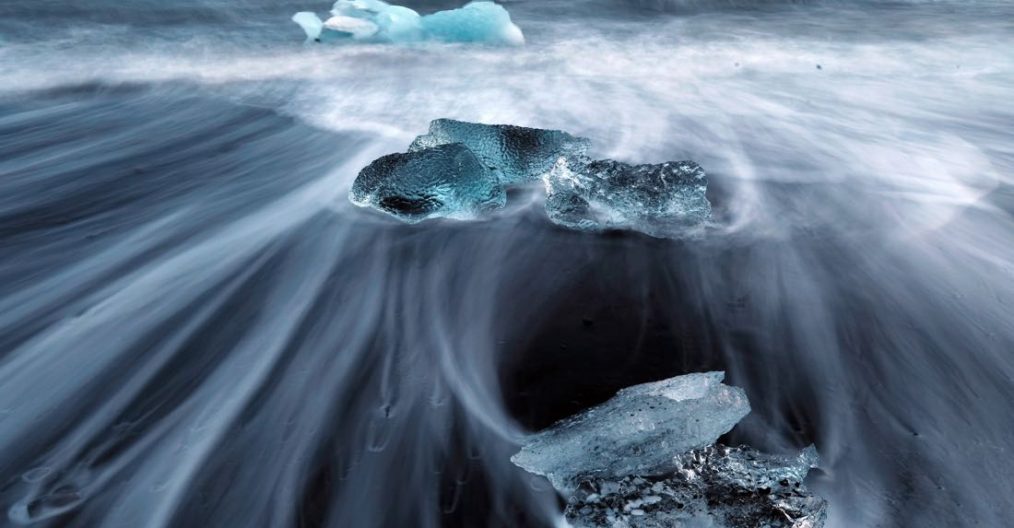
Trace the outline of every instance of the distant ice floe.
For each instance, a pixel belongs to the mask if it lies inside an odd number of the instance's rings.
[[[524,37],[520,28],[513,23],[506,9],[491,1],[473,1],[460,8],[436,12],[428,15],[422,15],[406,7],[389,4],[380,0],[339,0],[333,5],[330,18],[323,20],[314,12],[298,12],[291,19],[302,27],[309,40],[324,42],[337,42],[348,41],[402,43],[429,41],[494,44],[499,45],[524,45]]]
[[[378,159],[362,170],[353,185],[349,198],[356,205],[375,208],[410,223],[437,217],[464,219],[478,218],[506,205],[506,187],[541,181],[546,193],[545,207],[549,220],[565,227],[584,231],[621,230],[637,231],[659,238],[680,238],[696,233],[710,217],[712,207],[706,196],[707,178],[702,168],[692,161],[676,161],[650,165],[634,165],[612,160],[593,160],[588,156],[589,140],[560,131],[505,125],[490,125],[442,119],[431,122],[429,133],[416,138],[405,153],[391,154]]]

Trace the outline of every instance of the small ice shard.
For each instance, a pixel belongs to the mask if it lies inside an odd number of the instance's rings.
[[[457,9],[446,10],[423,16],[410,8],[389,4],[380,0],[337,0],[331,10],[331,18],[323,22],[313,13],[298,13],[292,19],[304,29],[310,39],[325,41],[352,40],[356,41],[402,43],[431,40],[435,41],[519,45],[525,43],[521,29],[511,21],[509,13],[501,6],[491,1],[475,1]]]
[[[720,528],[821,528],[826,520],[828,502],[807,492],[802,483],[804,477],[817,462],[816,450],[811,446],[795,457],[765,455],[745,447],[733,448],[717,445],[678,455],[675,460],[676,469],[670,475],[651,477],[629,476],[617,479],[590,478],[582,481],[579,489],[569,497],[564,515],[573,528],[612,528],[617,527],[662,528],[701,526]]]
[[[549,428],[530,437],[520,451],[511,458],[515,464],[532,473],[545,476],[555,488],[568,495],[581,481],[589,478],[616,479],[632,475],[642,476],[667,474],[677,468],[675,455],[711,445],[751,411],[746,395],[741,389],[722,384],[724,372],[710,372],[686,375],[622,389],[607,402],[559,422]]]
[[[634,165],[611,160],[602,160],[584,163],[561,158],[543,177],[547,195],[546,206],[547,214],[553,222],[573,229],[595,231],[610,229],[630,229],[661,238],[677,238],[691,232],[692,228],[702,225],[710,217],[711,207],[706,195],[707,178],[700,166],[691,161],[676,161],[650,165]]]
[[[590,141],[562,131],[532,128],[510,125],[491,125],[446,119],[438,119],[431,121],[428,134],[417,137],[408,149],[412,151],[450,143],[462,143],[476,154],[489,169],[495,172],[499,180],[506,185],[534,181],[552,169],[555,163],[562,157],[570,159],[585,159]]]
[[[305,32],[308,40],[316,40],[320,38],[324,24],[316,14],[311,12],[299,12],[292,16],[292,21],[298,24]]]
[[[493,175],[468,148],[461,144],[453,143],[407,153],[390,154],[375,160],[358,174],[350,193],[350,200],[358,206],[371,206],[411,224],[432,217],[445,217],[461,219],[475,218],[505,205],[506,194]]]
[[[378,0],[339,0],[334,3],[331,13],[334,19],[352,19],[359,20],[365,30],[366,24],[375,29],[371,32],[362,31],[358,33],[353,33],[352,37],[358,39],[366,39],[375,37],[375,40],[394,42],[410,42],[422,39],[421,16],[415,11],[406,7],[394,5]]]
[[[333,16],[323,23],[324,28],[334,32],[358,39],[362,39],[370,37],[374,35],[379,31],[379,27],[368,20],[353,17],[343,16]]]

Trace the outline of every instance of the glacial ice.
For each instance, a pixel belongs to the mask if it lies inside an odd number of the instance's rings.
[[[357,205],[374,207],[409,223],[414,223],[430,217],[445,217],[461,219],[475,218],[504,206],[506,201],[506,192],[493,175],[468,148],[458,143],[453,143],[406,153],[390,154],[375,160],[360,172],[350,192],[350,200]]]
[[[506,125],[491,125],[444,119],[431,121],[428,133],[415,138],[409,147],[409,154],[449,145],[458,145],[454,152],[469,151],[485,171],[485,175],[459,179],[410,173],[424,165],[412,164],[398,170],[381,173],[373,170],[361,172],[356,182],[365,177],[377,180],[369,184],[376,192],[370,200],[354,194],[352,199],[357,205],[377,207],[409,222],[439,216],[470,218],[503,205],[507,187],[541,180],[546,192],[545,209],[550,220],[565,227],[588,231],[615,229],[636,230],[655,237],[678,238],[694,234],[710,216],[711,207],[706,195],[707,179],[702,169],[692,161],[676,161],[653,165],[633,165],[608,159],[592,161],[588,155],[590,140],[561,131]],[[408,180],[415,194],[424,193],[420,186],[429,182],[441,185],[426,194],[441,202],[439,207],[428,205],[424,214],[420,214],[418,199],[399,194]],[[483,197],[477,201],[439,198],[451,196],[476,196],[476,191]],[[497,200],[486,200],[490,186],[496,187]],[[477,191],[472,182],[483,180],[483,188]],[[398,159],[414,159],[406,155],[391,155]],[[461,189],[452,189],[455,184],[466,185]],[[382,186],[378,180],[391,180]],[[396,194],[382,198],[388,191]]]
[[[634,165],[611,160],[602,160],[586,163],[571,159],[561,159],[543,177],[547,195],[546,210],[551,221],[577,230],[632,229],[658,238],[677,237],[707,220],[711,212],[711,206],[706,196],[707,178],[700,166],[691,161],[679,161],[650,165]]]
[[[512,45],[524,45],[524,37],[520,28],[512,22],[506,9],[491,1],[473,1],[461,8],[441,11],[422,17],[423,33],[430,39],[448,42],[477,42]]]
[[[313,12],[301,12],[294,15],[292,20],[301,26],[309,39],[327,42],[352,40],[357,41],[399,43],[430,41],[519,45],[524,44],[524,37],[519,27],[513,23],[507,10],[492,1],[478,0],[456,9],[441,11],[428,15],[422,15],[406,7],[389,4],[380,0],[337,0],[331,11],[331,17],[324,22]]]
[[[746,447],[730,447],[715,445],[675,456],[675,469],[667,475],[654,477],[630,476],[614,479],[592,477],[581,482],[579,489],[570,496],[564,514],[573,528],[666,528],[697,526],[719,528],[821,528],[826,520],[828,502],[807,492],[801,481],[818,460],[815,449],[811,446],[795,457],[766,455]]]
[[[750,411],[744,391],[722,384],[723,372],[710,372],[682,376],[623,389],[607,402],[561,421],[529,437],[511,461],[533,474],[545,476],[567,499],[566,518],[573,528],[665,528],[688,527],[736,528],[821,528],[826,520],[827,502],[807,492],[802,481],[819,460],[815,449],[811,446],[795,456],[764,455],[748,447],[727,447],[714,443]]]
[[[489,169],[495,172],[499,180],[506,185],[535,181],[550,170],[561,157],[572,159],[585,159],[590,142],[585,138],[579,138],[562,131],[532,128],[509,125],[491,125],[444,119],[431,121],[428,134],[417,137],[409,147],[410,151],[451,143],[460,143],[472,150]]]
[[[311,12],[297,12],[292,18],[305,32],[308,40],[318,39],[323,31],[323,21],[315,14]]]
[[[560,491],[573,490],[583,477],[616,478],[631,475],[650,475],[666,473],[675,469],[673,455],[711,445],[750,412],[748,400],[741,389],[722,384],[724,372],[711,372],[687,375],[625,388],[605,403],[559,422],[551,427],[530,437],[521,450],[510,459],[517,465],[532,473],[545,476]]]

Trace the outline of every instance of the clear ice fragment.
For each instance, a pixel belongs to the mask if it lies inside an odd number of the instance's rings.
[[[532,473],[545,476],[555,488],[566,494],[576,489],[580,482],[589,478],[618,479],[627,476],[663,475],[678,468],[676,455],[711,445],[751,411],[746,395],[741,389],[722,384],[724,372],[711,372],[685,375],[623,389],[605,403],[563,420],[528,438],[521,450],[511,458],[515,464]]]
[[[346,40],[372,42],[405,43],[431,40],[435,41],[519,45],[525,43],[521,29],[513,23],[507,10],[492,1],[475,1],[457,9],[446,10],[423,16],[410,8],[389,4],[380,0],[337,0],[331,10],[331,17],[323,22],[313,13],[302,12],[295,15],[292,19],[303,28],[310,40],[337,41]]]
[[[795,457],[766,455],[746,447],[733,448],[715,445],[675,456],[675,469],[668,475],[651,477],[631,476],[615,479],[591,477],[582,481],[578,490],[569,497],[565,516],[573,528],[666,528],[696,526],[719,528],[821,528],[826,520],[828,502],[807,492],[801,481],[818,460],[815,449],[811,446]]]
[[[566,419],[528,438],[523,448],[510,460],[533,474],[543,475],[568,499],[564,515],[572,528],[823,528],[827,514],[827,502],[807,491],[802,481],[820,461],[813,445],[794,456],[767,455],[746,447],[731,448],[713,443],[750,411],[744,391],[723,384],[721,371],[682,376],[623,389],[607,402]]]
[[[573,229],[595,231],[610,229],[630,229],[661,238],[676,238],[693,233],[693,228],[701,226],[710,216],[711,206],[706,196],[707,178],[700,166],[691,161],[675,161],[651,165],[633,165],[612,160],[601,160],[588,163],[562,158],[543,177],[547,195],[546,206],[547,214],[553,222]]]
[[[370,37],[376,34],[380,28],[371,21],[353,17],[343,16],[333,16],[323,23],[324,28],[345,37],[349,37],[357,39],[362,39]]]
[[[334,4],[331,12],[334,18],[342,18],[357,19],[369,24],[376,29],[371,33],[364,32],[358,35],[351,35],[357,39],[365,39],[372,38],[376,40],[392,42],[410,42],[422,39],[421,16],[415,11],[406,7],[394,5],[378,0],[339,0]]]
[[[431,121],[428,133],[415,138],[409,148],[411,153],[451,144],[458,145],[471,152],[488,174],[486,183],[498,187],[497,196],[505,195],[506,187],[542,179],[546,192],[545,209],[550,220],[565,227],[589,231],[612,229],[636,230],[659,238],[680,238],[693,235],[702,230],[712,210],[706,195],[707,179],[702,169],[692,161],[676,161],[653,165],[633,165],[611,160],[591,161],[588,155],[590,140],[560,131],[499,124],[492,125],[444,119]],[[453,201],[422,215],[401,213],[388,203],[378,207],[408,222],[431,216],[474,217],[476,208],[458,211]],[[429,179],[416,175],[418,182],[437,181],[445,187],[429,192],[435,197],[455,192],[446,186],[453,184],[436,176]],[[353,201],[359,205],[376,205],[353,196]],[[473,190],[464,188],[461,193],[469,195]],[[497,200],[501,207],[506,202]]]
[[[532,128],[510,125],[491,125],[444,119],[431,121],[428,133],[417,137],[408,149],[412,151],[449,143],[462,143],[475,153],[486,166],[496,174],[501,183],[508,185],[536,180],[552,169],[559,159],[585,159],[589,145],[588,139],[573,136],[563,131]]]
[[[302,28],[306,35],[308,40],[315,40],[320,37],[324,26],[323,22],[315,13],[309,12],[299,12],[292,16],[292,21],[296,23]]]
[[[377,159],[359,173],[350,192],[350,200],[357,205],[373,207],[412,224],[431,217],[445,217],[461,219],[475,218],[506,205],[506,194],[493,175],[468,148],[458,142],[405,153],[390,154]]]

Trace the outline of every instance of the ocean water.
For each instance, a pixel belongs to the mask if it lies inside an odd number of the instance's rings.
[[[622,386],[716,368],[748,393],[754,411],[724,440],[782,453],[815,443],[824,460],[808,485],[830,501],[829,528],[1006,526],[1014,516],[1014,412],[1014,4],[1007,2],[810,2],[559,0],[503,2],[528,41],[522,49],[437,44],[308,46],[290,14],[303,10],[327,11],[326,1],[86,1],[6,0],[0,11],[0,524],[63,527],[165,526],[316,527],[557,526],[561,509],[553,490],[508,462],[524,434],[607,399]],[[694,159],[708,172],[715,223],[701,239],[671,242],[629,233],[590,234],[568,231],[547,221],[536,189],[513,190],[506,210],[479,221],[429,221],[411,226],[350,204],[346,197],[357,171],[379,155],[402,150],[437,117],[560,129],[592,139],[594,155],[639,163]],[[413,2],[423,12],[456,6],[454,2]]]

